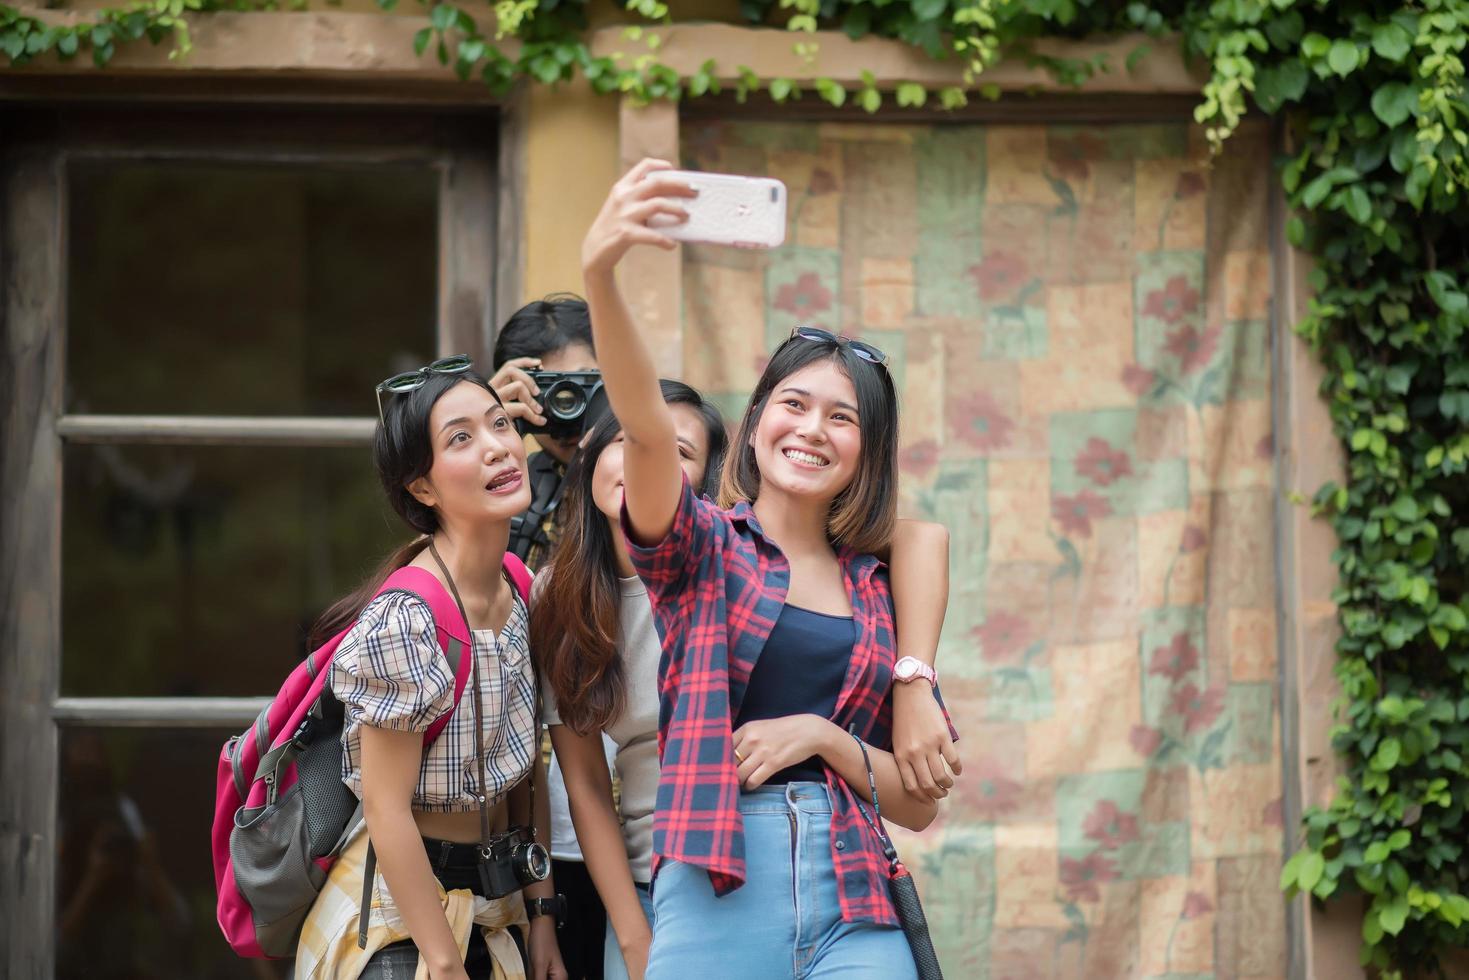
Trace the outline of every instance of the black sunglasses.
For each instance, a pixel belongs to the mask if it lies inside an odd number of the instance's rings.
[[[377,385],[376,394],[380,420],[385,426],[385,418],[382,399],[384,394],[400,394],[412,391],[423,386],[432,374],[456,374],[471,370],[472,361],[469,355],[457,354],[436,360],[421,368],[392,376]]]
[[[885,367],[889,356],[878,348],[865,342],[846,338],[817,327],[797,326],[792,332],[791,337],[822,343],[830,344],[847,349],[860,358],[876,366]]]

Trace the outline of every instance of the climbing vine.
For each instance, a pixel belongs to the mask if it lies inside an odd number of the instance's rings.
[[[648,99],[697,97],[720,91],[723,76],[740,99],[760,89],[778,103],[807,97],[875,112],[885,105],[960,107],[973,97],[998,97],[983,72],[1002,55],[1042,66],[1060,81],[1079,86],[1101,73],[1131,71],[1153,46],[1177,44],[1209,68],[1195,117],[1218,149],[1251,108],[1284,117],[1291,148],[1278,173],[1292,211],[1287,238],[1314,258],[1314,301],[1297,330],[1319,354],[1326,371],[1322,390],[1346,459],[1346,479],[1319,489],[1314,504],[1338,535],[1339,677],[1343,692],[1334,742],[1345,768],[1332,803],[1305,815],[1302,845],[1283,867],[1281,887],[1325,900],[1351,889],[1367,896],[1361,958],[1386,977],[1431,973],[1444,949],[1469,945],[1469,830],[1463,819],[1469,792],[1469,383],[1469,127],[1464,82],[1469,0],[1188,0],[1118,3],[1101,0],[740,0],[746,22],[789,31],[797,54],[815,61],[822,31],[900,40],[962,66],[957,84],[932,90],[909,80],[884,89],[870,73],[851,88],[834,80],[760,79],[747,68],[707,63],[686,77],[659,61],[660,27],[671,19],[661,0],[626,0],[625,51],[595,55],[586,42],[587,0],[501,0],[483,5],[421,0],[426,20],[414,39],[415,50],[501,91],[526,78],[545,85],[582,76],[597,90]],[[171,43],[172,56],[188,55],[190,19],[216,11],[275,9],[265,0],[139,0],[69,20],[50,12],[0,5],[0,51],[15,66],[42,57],[88,57],[104,66],[125,42]],[[1143,38],[1122,63],[1048,56],[1036,41],[1124,33]]]

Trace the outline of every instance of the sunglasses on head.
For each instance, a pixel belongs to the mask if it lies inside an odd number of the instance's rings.
[[[376,386],[376,394],[380,420],[385,426],[385,416],[383,406],[383,394],[391,395],[407,393],[422,387],[432,374],[456,374],[471,370],[472,361],[469,355],[459,354],[439,359],[413,371],[401,373],[390,377]]]
[[[830,344],[849,350],[858,357],[876,366],[885,367],[889,356],[877,347],[859,340],[848,339],[820,328],[807,326],[797,326],[792,332],[791,337],[822,343]]]

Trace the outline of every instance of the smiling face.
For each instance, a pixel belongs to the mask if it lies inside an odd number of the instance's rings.
[[[698,487],[703,480],[709,453],[707,424],[694,407],[687,404],[675,404],[670,406],[674,421],[681,467],[691,486]],[[591,491],[594,504],[602,514],[615,522],[619,519],[623,499],[624,449],[624,437],[620,431],[598,456],[593,475]]]
[[[438,512],[441,523],[507,522],[531,503],[531,491],[525,475],[525,448],[505,410],[488,390],[470,382],[459,383],[443,394],[433,406],[428,422],[434,462],[427,474],[408,485],[414,497]]]
[[[797,370],[776,383],[760,415],[751,441],[762,487],[799,497],[825,501],[833,500],[852,483],[859,465],[862,445],[862,432],[855,386],[840,365],[832,359],[822,359]]]
[[[598,371],[599,365],[590,347],[580,343],[573,343],[557,351],[544,355],[541,359],[541,369],[546,371],[573,372]],[[562,464],[568,463],[577,451],[581,436],[577,435],[557,439],[545,434],[538,434],[534,437],[541,448]]]

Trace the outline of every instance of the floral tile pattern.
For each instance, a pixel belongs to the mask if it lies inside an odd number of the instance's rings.
[[[964,775],[927,833],[896,835],[919,884],[946,974],[956,978],[1265,978],[1286,974],[1284,906],[1275,888],[1284,842],[1273,541],[1274,521],[1268,198],[1246,164],[1271,155],[1265,127],[1243,126],[1223,160],[1209,162],[1198,130],[1185,124],[1023,126],[694,122],[684,126],[684,162],[699,169],[774,174],[790,188],[789,245],[770,254],[692,247],[685,254],[684,377],[738,412],[769,350],[801,322],[857,335],[887,350],[902,399],[902,499],[904,514],[941,521],[951,529],[951,601],[939,658],[946,700],[963,735]]]

